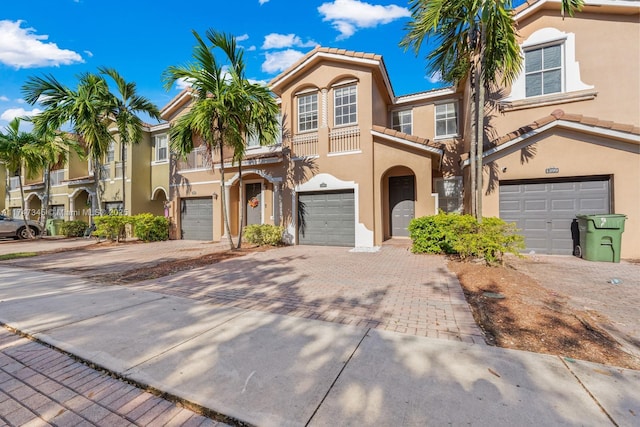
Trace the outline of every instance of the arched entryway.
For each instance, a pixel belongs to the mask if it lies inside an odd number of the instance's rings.
[[[34,193],[30,193],[25,199],[25,210],[27,219],[30,219],[35,221],[39,221],[42,213],[42,201],[39,194]]]
[[[169,202],[167,190],[162,187],[156,187],[152,193],[151,200],[150,213],[155,215],[169,217]]]
[[[384,209],[385,215],[385,238],[400,237],[409,237],[408,227],[410,222],[415,216],[416,188],[416,182],[415,175],[411,169],[403,166],[398,166],[390,169],[384,174],[382,185],[383,191],[383,195],[382,199],[385,203]]]

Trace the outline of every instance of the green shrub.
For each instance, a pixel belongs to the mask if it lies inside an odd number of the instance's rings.
[[[267,224],[258,225],[258,223],[244,227],[243,234],[247,242],[261,246],[265,245],[276,246],[282,244],[282,236],[284,231],[284,227]]]
[[[409,227],[413,242],[412,251],[416,253],[432,253],[457,254],[464,260],[471,258],[483,258],[487,264],[502,263],[503,256],[506,252],[518,255],[520,250],[524,249],[524,238],[518,234],[514,224],[509,224],[498,218],[492,217],[483,219],[480,224],[472,215],[446,214],[441,212],[437,215],[419,218],[412,220]]]
[[[94,221],[96,228],[92,234],[97,237],[109,239],[113,241],[119,241],[125,237],[126,233],[126,226],[129,224],[133,224],[133,218],[127,215],[121,215],[118,211],[114,210],[108,215],[94,217]]]
[[[169,220],[163,216],[156,216],[149,213],[142,213],[133,217],[134,229],[134,234],[137,238],[146,242],[153,241],[163,241],[168,240],[169,234]]]
[[[85,221],[79,220],[74,220],[72,221],[66,221],[61,224],[61,228],[60,230],[62,234],[66,237],[83,237],[89,225]]]

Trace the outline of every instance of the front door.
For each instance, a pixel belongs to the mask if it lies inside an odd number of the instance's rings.
[[[250,183],[245,185],[245,209],[246,225],[258,224],[262,223],[262,183]]]
[[[390,220],[390,233],[392,237],[409,237],[408,227],[410,222],[414,217],[415,206],[415,199],[414,176],[407,176],[389,177],[389,184]]]

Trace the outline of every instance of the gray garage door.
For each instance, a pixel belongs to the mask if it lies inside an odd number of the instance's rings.
[[[608,179],[600,178],[591,180],[557,182],[507,183],[500,183],[500,217],[508,222],[515,222],[525,237],[527,251],[546,254],[569,255],[573,253],[576,225],[571,225],[576,214],[582,213],[587,214],[610,213],[610,192]]]
[[[298,240],[300,244],[313,245],[340,246],[355,246],[355,222],[354,191],[340,191],[338,192],[324,192],[298,193]]]
[[[191,199],[181,199],[181,232],[182,239],[189,240],[205,240],[209,241],[213,239],[213,230],[212,219],[213,215],[212,198],[193,198]]]

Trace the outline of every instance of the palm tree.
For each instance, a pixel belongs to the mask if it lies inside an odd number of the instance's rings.
[[[107,83],[101,76],[89,72],[79,75],[77,88],[73,90],[63,85],[52,75],[46,75],[42,77],[29,77],[21,89],[25,100],[30,104],[40,103],[44,107],[44,111],[34,118],[35,128],[41,130],[49,128],[59,129],[68,122],[72,127],[74,132],[80,136],[82,143],[87,150],[93,164],[95,192],[94,210],[101,207],[101,162],[107,151],[112,138],[108,128],[108,121],[104,119],[108,110],[109,89]]]
[[[472,193],[471,201],[473,214],[480,220],[482,215],[483,168],[482,163],[484,132],[484,115],[485,90],[499,83],[508,85],[517,77],[522,65],[522,58],[516,38],[517,34],[513,17],[511,0],[484,1],[464,0],[410,0],[412,17],[406,28],[407,32],[400,45],[406,49],[412,47],[417,55],[424,41],[433,38],[436,48],[427,55],[429,71],[440,73],[445,81],[458,84],[471,75],[472,86],[475,91],[475,107],[473,111],[475,130],[471,135],[470,160],[470,174]],[[562,0],[561,9],[563,16],[567,13],[571,16],[582,8],[585,0]]]
[[[107,99],[108,107],[107,117],[115,121],[117,127],[120,140],[120,149],[122,169],[122,209],[125,213],[126,194],[125,171],[126,169],[125,148],[129,143],[137,144],[142,139],[143,127],[143,123],[139,116],[140,113],[144,113],[157,120],[160,120],[160,113],[158,109],[150,100],[136,93],[136,84],[133,82],[127,82],[114,68],[102,67],[98,69],[101,74],[109,76],[115,83],[118,91],[117,95],[109,92]]]
[[[34,238],[31,228],[28,224],[25,206],[24,191],[22,179],[22,174],[25,170],[28,176],[33,177],[35,172],[43,162],[43,157],[36,145],[37,139],[34,133],[19,131],[21,118],[14,118],[9,124],[6,129],[6,133],[0,132],[0,158],[5,164],[9,171],[14,171],[17,173],[20,191],[21,207],[25,229],[30,238]]]
[[[35,147],[41,156],[42,164],[38,165],[36,170],[42,171],[45,185],[45,189],[43,201],[43,214],[40,219],[40,224],[45,225],[48,218],[51,187],[50,173],[56,165],[64,164],[68,159],[70,152],[73,151],[80,156],[85,156],[82,148],[69,134],[52,129],[41,129],[35,128],[34,133],[36,134]],[[31,122],[35,121],[32,117]]]
[[[202,141],[211,159],[216,151],[220,154],[221,195],[224,225],[231,250],[234,246],[231,236],[225,191],[225,177],[224,148],[228,145],[233,151],[233,159],[240,162],[244,155],[244,138],[247,133],[256,132],[261,142],[267,143],[276,132],[278,124],[275,116],[277,105],[267,89],[259,85],[249,83],[244,74],[245,69],[242,51],[238,49],[234,37],[217,31],[209,30],[206,35],[210,45],[194,30],[193,33],[197,41],[193,54],[194,62],[183,66],[171,66],[164,73],[165,85],[168,91],[178,79],[186,79],[191,85],[193,103],[189,111],[180,117],[171,127],[170,136],[172,149],[180,155],[185,156],[193,150],[195,138]],[[218,62],[212,50],[217,48],[221,49],[225,57],[225,62]],[[275,125],[265,117],[272,111],[271,119]]]

